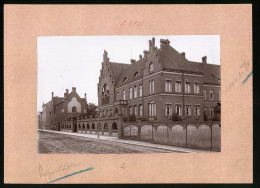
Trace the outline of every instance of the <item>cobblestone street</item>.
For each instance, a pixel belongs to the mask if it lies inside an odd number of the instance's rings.
[[[55,133],[45,132],[38,131],[38,152],[41,153],[94,153],[98,154],[115,153],[167,153],[174,153],[172,151],[161,149],[146,147],[132,145],[113,142],[101,140],[90,138],[86,138],[75,136],[60,134]]]

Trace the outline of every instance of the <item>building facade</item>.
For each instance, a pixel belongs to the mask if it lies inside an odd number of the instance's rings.
[[[160,39],[160,48],[155,47],[155,39],[153,38],[149,43],[149,50],[144,50],[143,55],[140,55],[137,61],[132,59],[130,64],[126,64],[110,62],[106,51],[104,51],[98,86],[98,110],[100,119],[116,117],[121,114],[124,120],[141,119],[158,122],[165,122],[173,118],[189,121],[204,121],[205,118],[210,119],[214,117],[214,109],[220,102],[220,65],[208,64],[206,56],[202,57],[202,62],[195,62],[187,60],[184,52],[180,53],[170,46],[170,40]]]
[[[41,116],[42,116],[41,125],[42,129],[55,130],[59,130],[61,129],[60,124],[61,121],[70,119],[70,120],[74,121],[74,127],[73,124],[70,128],[71,130],[76,131],[77,127],[75,123],[77,122],[77,118],[86,115],[87,111],[87,106],[88,106],[86,97],[86,93],[84,98],[82,98],[77,94],[76,89],[75,87],[72,87],[72,92],[71,90],[70,94],[68,89],[66,89],[66,92],[63,97],[58,97],[53,95],[55,94],[52,91],[51,100],[47,103],[42,105],[42,109]]]

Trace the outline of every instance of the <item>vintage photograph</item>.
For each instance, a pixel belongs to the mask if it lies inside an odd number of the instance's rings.
[[[199,35],[143,36],[41,36],[37,38],[37,124],[38,153],[86,153],[101,154],[154,153],[188,153],[221,152],[221,75],[220,36],[216,35]]]

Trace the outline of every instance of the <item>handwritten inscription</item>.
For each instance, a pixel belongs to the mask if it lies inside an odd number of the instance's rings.
[[[227,85],[224,89],[224,94],[227,94],[233,87],[234,89],[234,87],[238,81],[240,81],[248,74],[249,70],[249,61],[245,61],[241,64],[240,68],[239,72],[238,72],[233,80],[229,83]]]
[[[42,165],[40,163],[39,166],[39,176],[41,177],[48,176],[49,179],[52,179],[54,175],[55,175],[64,171],[67,171],[76,167],[82,165],[82,163],[66,163],[68,164],[64,164],[60,165],[58,168],[52,170],[48,170],[44,169]]]
[[[129,20],[125,20],[121,22],[120,25],[121,26],[127,26],[132,27],[139,26],[137,27],[141,26],[144,26],[144,22],[142,21],[137,21]]]
[[[124,162],[121,166],[122,169],[125,169],[126,168],[126,164]]]

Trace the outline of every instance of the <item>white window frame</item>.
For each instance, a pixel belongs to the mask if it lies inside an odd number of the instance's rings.
[[[177,116],[182,116],[182,112],[181,105],[177,104],[176,105],[175,109],[176,113]],[[179,113],[178,115],[178,110],[177,110],[179,107]]]
[[[150,94],[154,94],[154,80],[150,80],[149,83],[150,90]]]
[[[123,98],[123,100],[126,100],[126,96],[125,89],[124,88],[122,92]]]
[[[185,93],[191,93],[191,82],[190,81],[186,81],[185,84]]]
[[[199,94],[200,92],[200,84],[197,82],[195,82],[194,85],[194,92],[195,94]]]
[[[129,90],[129,99],[132,99],[132,87],[130,87]]]
[[[152,101],[148,104],[149,108],[149,117],[155,117],[156,115],[156,102]]]
[[[137,86],[135,84],[134,89],[134,98],[137,98]]]
[[[176,80],[175,83],[175,92],[181,93],[182,87],[182,82],[180,80]]]
[[[200,105],[195,105],[194,108],[194,116],[200,116]]]
[[[165,111],[166,115],[167,116],[172,116],[172,104],[166,104],[166,113]]]
[[[152,62],[151,62],[149,66],[149,72],[152,73],[154,72],[154,66]]]
[[[214,108],[212,106],[210,109],[210,117],[214,117]]]
[[[143,105],[141,103],[139,106],[139,115],[142,116],[143,116]]]
[[[139,84],[139,96],[142,97],[143,93],[143,88],[142,84]]]
[[[136,104],[134,107],[134,115],[137,116],[138,114],[138,109]]]
[[[171,92],[172,90],[172,84],[171,80],[167,80],[166,78],[165,83],[165,92]]]
[[[207,90],[205,88],[203,91],[204,100],[207,100]]]
[[[210,100],[214,100],[214,90],[212,89],[210,89]]]
[[[185,116],[191,116],[191,105],[185,105]],[[188,112],[188,114],[186,113]],[[187,110],[188,108],[188,111]]]

